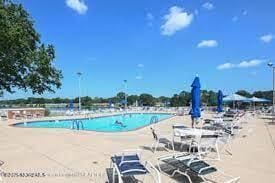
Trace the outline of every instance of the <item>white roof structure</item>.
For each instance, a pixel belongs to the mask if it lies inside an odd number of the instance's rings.
[[[253,97],[249,99],[253,102],[269,102],[271,101],[263,98],[261,98]]]
[[[227,102],[228,101],[237,101],[248,102],[252,101],[248,98],[237,94],[233,94],[228,96],[227,96],[223,98],[223,101]]]

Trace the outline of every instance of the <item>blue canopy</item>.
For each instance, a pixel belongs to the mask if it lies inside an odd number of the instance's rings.
[[[194,118],[199,118],[201,116],[200,107],[200,87],[201,87],[199,78],[200,77],[196,76],[191,86],[192,87],[191,94],[192,106],[191,110],[189,114]]]
[[[217,111],[218,113],[223,112],[223,94],[221,90],[218,91],[217,100],[217,105],[218,103],[217,107]]]

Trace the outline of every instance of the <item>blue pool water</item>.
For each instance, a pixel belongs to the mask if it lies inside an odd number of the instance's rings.
[[[173,116],[170,114],[128,114],[124,115],[118,115],[105,117],[101,117],[89,119],[83,119],[79,120],[82,121],[84,129],[85,130],[104,132],[116,132],[129,131],[133,130],[149,125],[151,121],[151,119],[157,117],[159,122],[160,121],[171,117]],[[58,121],[41,121],[15,124],[15,126],[21,127],[38,128],[57,128],[72,129],[73,121],[74,120],[62,120]],[[116,121],[123,123],[121,124],[116,124]]]

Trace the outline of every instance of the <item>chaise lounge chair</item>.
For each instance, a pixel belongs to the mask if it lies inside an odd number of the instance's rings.
[[[177,173],[178,174],[185,176],[188,180],[191,183],[193,182],[190,176],[190,174],[196,176],[200,178],[205,182],[213,182],[213,180],[210,181],[207,177],[208,176],[212,175],[219,172],[224,176],[222,177],[228,179],[223,183],[237,183],[240,181],[240,177],[235,178],[220,171],[215,167],[210,165],[206,162],[202,160],[199,159],[197,155],[186,153],[181,153],[177,154],[173,154],[162,156],[158,158],[158,164],[159,170],[163,173],[164,173],[170,177],[174,177]],[[168,174],[164,172],[161,168],[160,162],[172,167],[172,174]]]
[[[161,177],[159,172],[149,161],[143,162],[142,162],[140,158],[140,154],[138,150],[125,150],[123,153],[114,155],[111,159],[111,168],[113,169],[113,173],[112,182],[115,183],[115,177],[117,174],[118,178],[118,183],[122,183],[123,182],[123,178],[126,177],[143,176],[143,183],[148,174],[152,176],[153,181],[149,182],[161,183]]]

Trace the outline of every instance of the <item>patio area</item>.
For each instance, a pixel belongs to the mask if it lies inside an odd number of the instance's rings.
[[[63,129],[43,129],[19,128],[10,126],[5,122],[0,121],[0,160],[4,163],[0,168],[6,173],[40,173],[41,177],[6,177],[2,176],[3,182],[15,182],[19,183],[36,182],[84,182],[109,182],[107,171],[110,166],[110,157],[114,154],[122,151],[126,149],[142,149],[142,159],[151,161],[155,166],[157,157],[169,153],[163,149],[153,154],[150,149],[153,139],[151,131],[149,126],[136,131],[117,133],[103,133],[88,131],[75,131]],[[231,175],[237,176],[241,176],[241,182],[268,182],[275,179],[275,150],[274,145],[275,135],[275,125],[268,124],[267,121],[259,118],[248,118],[242,122],[243,129],[240,134],[232,140],[232,156],[224,151],[221,152],[221,161],[210,162]],[[189,126],[191,123],[190,116],[176,116],[159,123],[154,126],[159,134],[170,135],[172,140],[172,124],[183,124]],[[177,179],[173,179],[161,174],[162,182],[173,182],[182,181],[181,176]]]

